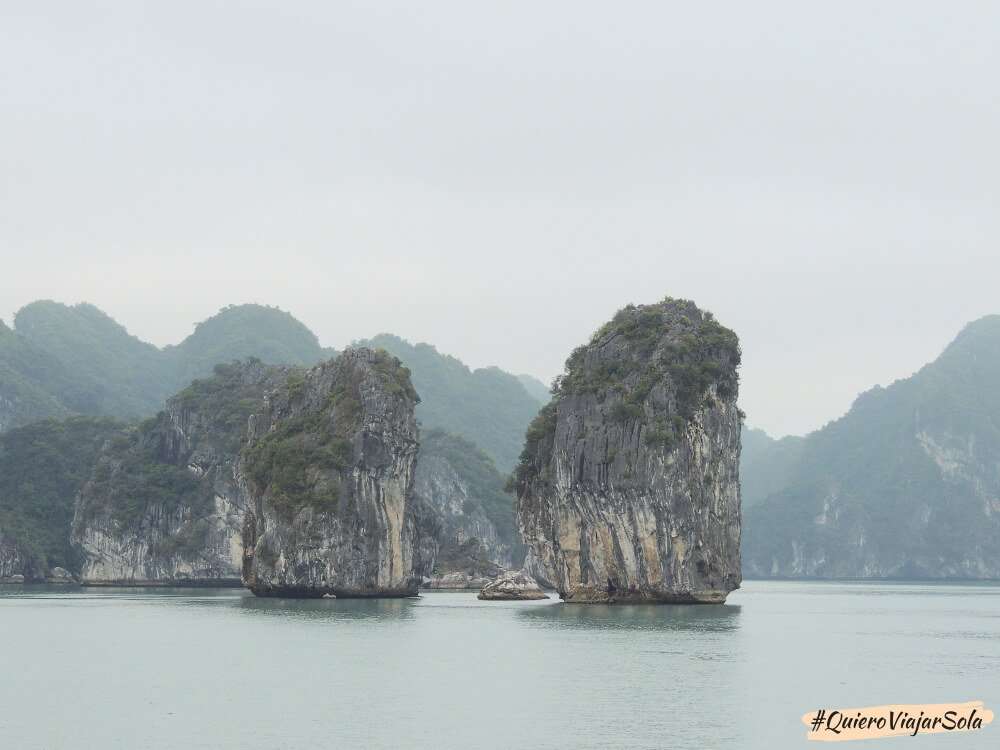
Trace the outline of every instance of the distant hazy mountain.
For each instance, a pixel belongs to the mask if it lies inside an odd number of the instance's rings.
[[[160,349],[129,334],[124,327],[89,303],[70,306],[48,301],[30,303],[16,314],[14,330],[0,323],[0,431],[49,417],[60,418],[71,414],[106,415],[129,420],[157,413],[169,395],[181,389],[194,379],[211,375],[214,365],[254,356],[266,363],[310,365],[336,355],[334,350],[321,348],[315,335],[292,315],[276,308],[257,305],[230,306],[198,325],[193,333],[178,345]]]
[[[748,507],[744,516],[743,567],[748,576],[828,577],[1000,578],[1000,388],[1000,316],[990,316],[969,324],[939,358],[909,378],[863,393],[845,416],[792,445],[795,452],[781,486],[755,507]],[[762,483],[748,471],[747,477],[758,489]]]
[[[49,417],[61,418],[71,413],[64,400],[54,394],[59,393],[67,395],[73,383],[73,379],[67,368],[58,360],[25,340],[0,321],[0,432]]]
[[[44,418],[61,418],[75,414],[112,416],[127,420],[156,414],[169,396],[195,379],[211,375],[214,365],[254,357],[268,364],[311,365],[336,355],[333,349],[321,347],[314,333],[289,313],[273,307],[252,304],[224,307],[220,312],[197,325],[193,333],[177,345],[160,349],[129,334],[127,330],[92,304],[69,306],[49,301],[32,302],[17,313],[13,330],[0,323],[0,432]],[[494,367],[475,370],[425,344],[414,345],[385,333],[369,342],[399,357],[413,372],[413,381],[423,399],[417,414],[426,427],[438,427],[469,439],[484,450],[506,474],[517,460],[527,425],[537,412],[547,388],[530,376],[515,376]]]
[[[531,375],[527,374],[518,374],[517,378],[528,392],[531,395],[542,404],[548,403],[551,398],[550,389],[543,382]]]
[[[411,371],[412,381],[421,399],[416,413],[423,426],[445,430],[471,440],[491,457],[500,471],[510,473],[520,454],[527,426],[539,410],[539,400],[528,392],[518,377],[494,367],[472,370],[456,358],[440,353],[430,344],[413,344],[390,334],[381,334],[368,341],[358,343],[375,348],[383,348],[400,359]]]
[[[130,335],[125,328],[94,306],[87,304],[69,306],[49,301],[37,301],[22,308],[14,318],[16,334],[35,348],[57,360],[72,379],[67,391],[54,382],[50,394],[72,412],[107,415],[123,418],[134,418],[155,412],[170,389],[171,381],[159,349]]]
[[[787,485],[792,468],[800,454],[804,438],[790,435],[777,441],[762,430],[744,427],[742,431],[742,447],[740,469],[742,504],[744,509],[757,505],[767,497]]]
[[[310,365],[337,355],[334,350],[321,347],[315,334],[289,313],[274,307],[247,304],[227,306],[215,315],[197,325],[194,332],[178,345],[164,348],[164,352],[175,364],[173,389],[181,388],[196,378],[205,376],[212,372],[213,365],[254,357],[268,364]]]

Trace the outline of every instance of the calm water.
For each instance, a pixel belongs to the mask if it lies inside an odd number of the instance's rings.
[[[555,602],[481,603],[472,594],[432,593],[410,600],[356,601],[263,600],[236,590],[106,590],[0,586],[0,748],[229,748],[245,750],[291,748],[806,748],[800,715],[820,707],[983,700],[995,711],[1000,703],[1000,587],[909,584],[822,584],[749,582],[723,606],[624,607],[570,606]],[[895,748],[1000,748],[1000,726],[996,722],[979,733],[882,740]]]

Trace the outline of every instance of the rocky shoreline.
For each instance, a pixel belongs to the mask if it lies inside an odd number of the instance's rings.
[[[144,579],[110,580],[90,579],[82,580],[78,582],[82,587],[105,588],[128,587],[177,588],[243,588],[243,582],[238,578],[206,579],[173,579],[157,578],[155,579]]]

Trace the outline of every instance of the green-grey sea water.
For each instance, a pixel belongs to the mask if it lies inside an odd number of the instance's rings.
[[[723,606],[595,606],[559,604],[557,600],[518,603],[478,602],[474,593],[430,593],[408,600],[261,600],[242,590],[154,589],[97,589],[0,586],[0,747],[20,750],[76,748],[274,750],[281,748],[740,748],[807,747],[800,715],[819,708],[983,700],[995,711],[1000,703],[1000,587],[989,585],[749,582]],[[1000,748],[1000,721],[978,733],[880,740],[901,748]]]

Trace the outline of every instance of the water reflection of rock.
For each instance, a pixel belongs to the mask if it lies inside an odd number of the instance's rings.
[[[653,630],[707,632],[721,632],[737,630],[739,626],[740,605],[591,605],[562,605],[522,608],[517,614],[521,621],[545,627],[578,628],[596,630]]]
[[[413,607],[414,599],[387,598],[371,599],[307,599],[243,596],[237,601],[241,613],[251,616],[269,616],[300,620],[366,620],[391,622],[409,620],[414,617]]]

